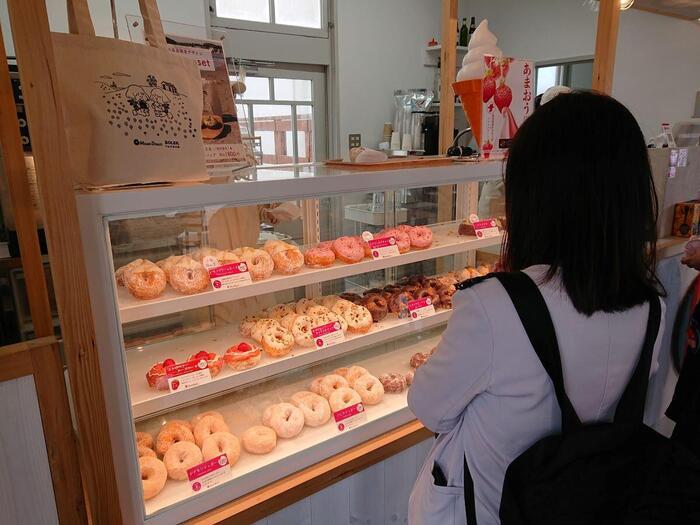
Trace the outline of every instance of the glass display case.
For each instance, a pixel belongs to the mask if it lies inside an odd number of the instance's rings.
[[[496,229],[474,230],[464,220],[483,205],[477,201],[484,185],[500,182],[502,166],[499,162],[473,162],[425,168],[368,172],[313,166],[248,170],[200,184],[79,193],[77,199],[84,245],[95,256],[88,266],[89,285],[123,515],[127,522],[170,523],[190,518],[413,420],[406,402],[414,369],[427,360],[451,314],[451,297],[459,281],[488,273],[499,252],[502,234]]]

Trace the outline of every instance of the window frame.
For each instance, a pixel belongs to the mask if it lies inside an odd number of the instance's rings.
[[[319,0],[321,9],[321,28],[311,28],[281,24],[275,23],[275,11],[274,0],[267,0],[269,3],[269,9],[271,22],[260,22],[244,20],[226,17],[219,17],[216,11],[216,0],[209,0],[212,26],[228,29],[254,31],[329,39],[329,11],[328,0]]]

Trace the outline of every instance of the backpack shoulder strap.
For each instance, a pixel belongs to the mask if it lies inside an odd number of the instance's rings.
[[[553,383],[555,392],[561,411],[562,433],[566,433],[582,424],[565,390],[560,354],[555,331],[548,308],[537,286],[528,275],[522,272],[515,273],[501,273],[493,274],[500,282],[510,297],[531,343],[543,366]]]
[[[637,365],[627,386],[621,397],[615,412],[614,421],[618,423],[641,423],[643,419],[650,372],[654,347],[660,327],[661,313],[660,297],[654,297],[649,302],[649,313],[644,342]]]

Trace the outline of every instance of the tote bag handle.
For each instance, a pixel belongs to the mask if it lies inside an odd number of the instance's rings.
[[[139,0],[139,8],[144,21],[144,26],[145,36],[149,45],[156,48],[167,49],[166,41],[156,0]],[[69,28],[69,33],[87,36],[96,36],[90,14],[87,0],[67,0],[67,4]]]

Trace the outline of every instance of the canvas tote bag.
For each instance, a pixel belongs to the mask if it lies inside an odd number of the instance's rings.
[[[67,0],[70,33],[52,33],[66,134],[75,183],[82,186],[107,186],[158,182],[199,181],[208,179],[201,133],[201,120],[203,100],[200,73],[194,61],[168,52],[156,0],[138,0],[148,45],[96,36],[86,0]]]

